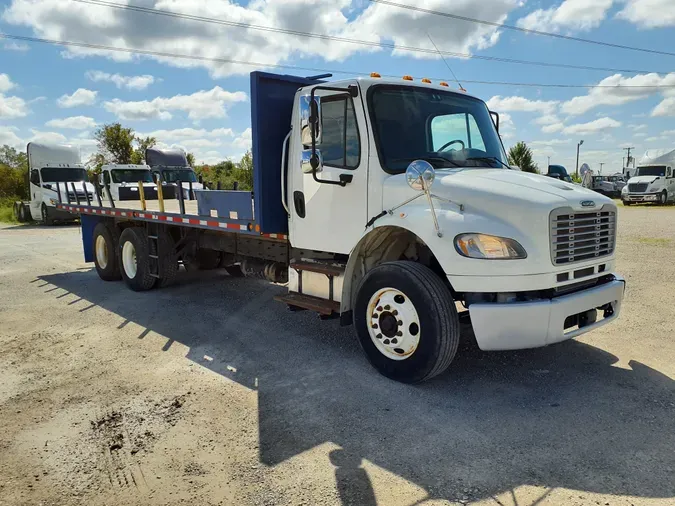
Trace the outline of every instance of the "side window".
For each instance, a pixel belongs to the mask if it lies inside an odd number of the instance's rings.
[[[320,150],[325,165],[351,169],[357,168],[360,162],[360,138],[352,98],[341,96],[339,98],[323,97],[321,102],[322,130],[321,143],[317,146]]]
[[[486,151],[484,142],[476,121],[472,114],[463,113],[438,116],[434,117],[431,122],[431,136],[433,151],[439,151],[445,147],[445,150],[477,149]],[[450,144],[452,141],[458,141]]]
[[[40,178],[39,171],[36,169],[32,169],[30,177],[30,181],[33,185],[40,186]]]

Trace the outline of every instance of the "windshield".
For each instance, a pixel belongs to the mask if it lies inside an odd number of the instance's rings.
[[[82,168],[49,167],[41,169],[42,179],[45,182],[77,182],[86,181],[88,178],[86,170]]]
[[[486,105],[480,100],[439,90],[395,85],[379,85],[372,88],[368,96],[379,156],[384,169],[390,173],[403,173],[412,160],[425,159],[437,167],[503,167],[500,163],[493,160],[469,160],[473,158],[494,158],[507,164],[504,150]]]
[[[549,165],[548,170],[550,175],[551,174],[558,174],[562,176],[567,176],[568,174],[564,166],[558,165]]]
[[[658,176],[665,177],[666,173],[666,166],[651,166],[649,167],[638,167],[635,176]]]
[[[153,181],[150,171],[148,170],[120,169],[111,170],[111,176],[113,183],[137,183],[140,181],[150,183],[154,182]]]
[[[165,182],[174,183],[179,181],[184,182],[197,182],[197,178],[196,175],[192,169],[163,169],[162,172],[162,177]]]

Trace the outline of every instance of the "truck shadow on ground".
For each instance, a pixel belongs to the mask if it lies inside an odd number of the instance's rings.
[[[147,293],[132,293],[121,283],[102,283],[93,270],[42,276],[33,288],[48,292],[55,286],[83,299],[73,306],[66,297],[54,301],[72,311],[99,306],[126,319],[120,327],[131,321],[145,328],[139,339],[153,331],[167,338],[165,351],[176,341],[188,347],[187,358],[259,393],[259,461],[271,467],[324,443],[333,443],[342,448],[330,454],[343,504],[375,505],[373,490],[362,464],[365,460],[425,489],[428,499],[487,498],[526,485],[653,498],[675,498],[673,449],[675,445],[675,380],[638,362],[619,364],[616,357],[598,348],[574,341],[542,349],[504,353],[484,353],[465,343],[448,373],[419,386],[400,385],[378,375],[367,363],[350,328],[340,328],[335,321],[323,322],[311,313],[291,313],[271,298],[285,289],[261,282],[231,278],[222,272],[181,274],[175,287]],[[51,291],[55,299],[63,293]]]

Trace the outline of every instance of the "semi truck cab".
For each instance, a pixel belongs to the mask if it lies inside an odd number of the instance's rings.
[[[150,199],[157,199],[157,186],[153,180],[149,167],[142,165],[124,165],[114,164],[112,165],[106,165],[102,167],[99,181],[103,189],[110,192],[114,201],[130,201],[140,200],[139,183],[142,183],[145,198]],[[105,198],[110,198],[106,194]]]

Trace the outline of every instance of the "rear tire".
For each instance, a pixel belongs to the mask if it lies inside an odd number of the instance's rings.
[[[160,277],[156,285],[157,287],[162,288],[169,286],[174,283],[179,267],[178,261],[175,257],[174,252],[175,244],[173,238],[167,230],[160,230],[158,235],[159,253],[161,266],[160,273]]]
[[[125,282],[129,288],[135,291],[146,291],[152,289],[157,281],[155,277],[151,276],[150,269],[150,262],[147,231],[144,229],[136,227],[125,228],[120,237],[118,251],[121,274]]]
[[[101,279],[105,281],[117,281],[122,279],[118,257],[116,253],[117,249],[117,245],[114,234],[106,223],[101,222],[96,225],[94,230],[93,239],[94,262],[98,274]]]
[[[430,268],[414,262],[398,261],[382,264],[368,272],[358,289],[354,309],[354,322],[360,343],[370,363],[383,375],[394,380],[406,383],[417,383],[434,377],[448,368],[457,351],[460,334],[459,320],[450,290]]]

